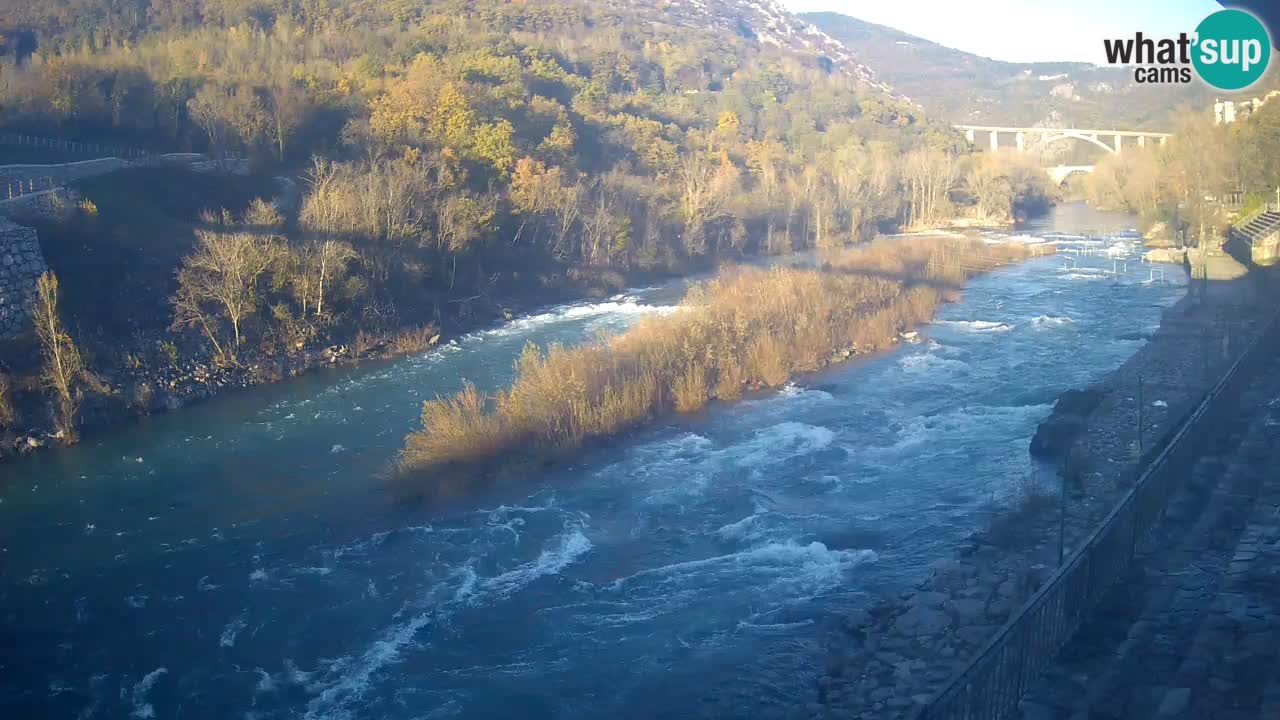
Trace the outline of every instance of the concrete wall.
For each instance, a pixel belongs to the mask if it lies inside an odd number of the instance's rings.
[[[0,340],[9,339],[26,331],[29,325],[29,306],[35,292],[36,280],[47,269],[35,230],[0,217]]]

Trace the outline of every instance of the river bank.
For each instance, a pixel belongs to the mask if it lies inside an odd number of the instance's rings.
[[[1137,477],[1140,456],[1149,457],[1272,314],[1274,294],[1248,276],[1235,282],[1219,282],[1205,290],[1197,286],[1162,314],[1160,325],[1132,357],[1089,387],[1065,391],[1033,440],[1052,461],[1042,477],[1049,478],[1060,468],[1061,478],[1029,480],[1024,495],[1012,505],[995,509],[987,529],[973,534],[954,557],[937,560],[928,579],[900,595],[882,598],[870,610],[849,615],[834,623],[826,674],[818,680],[817,702],[808,708],[815,717],[840,717],[873,711],[878,718],[906,718],[928,701],[995,633],[1056,569],[1060,553],[1069,557],[1074,546],[1087,538]],[[1066,512],[1060,511],[1059,484],[1065,482]],[[1063,544],[1059,550],[1060,522]]]
[[[681,281],[554,308],[441,343],[439,350],[386,363],[335,367],[98,433],[73,448],[24,457],[4,467],[0,498],[0,627],[24,652],[0,679],[0,701],[22,716],[124,717],[149,704],[157,717],[219,718],[251,712],[265,719],[371,714],[399,720],[427,716],[498,720],[520,706],[527,718],[786,717],[815,697],[829,618],[844,618],[919,582],[939,557],[950,558],[1030,469],[1026,444],[1059,392],[1091,382],[1124,362],[1159,321],[1160,311],[1186,293],[1178,278],[1151,286],[1135,266],[1116,283],[1097,274],[1112,261],[1087,257],[1071,270],[1061,256],[1032,259],[976,277],[910,342],[799,378],[781,389],[665,419],[550,468],[536,468],[491,488],[461,483],[438,504],[409,502],[383,474],[419,421],[424,400],[456,393],[466,379],[486,393],[508,387],[525,344],[577,346],[672,310],[688,290]],[[1068,227],[1062,207],[1034,234],[1039,242]],[[1130,228],[1128,218],[1089,218]]]
[[[604,274],[598,277],[578,276],[559,288],[544,288],[518,295],[468,301],[466,311],[445,315],[439,324],[428,320],[382,332],[344,331],[292,351],[269,356],[255,354],[237,366],[221,365],[195,351],[199,343],[164,333],[132,338],[124,363],[92,368],[101,392],[92,394],[85,400],[78,429],[82,436],[92,438],[96,431],[153,416],[163,416],[217,397],[295,380],[320,370],[380,363],[427,352],[471,333],[493,328],[570,303],[603,298],[626,287],[656,284],[682,277],[671,273],[636,272],[623,276]],[[30,369],[13,378],[20,424],[0,430],[0,462],[34,452],[55,450],[69,446],[53,428],[35,372],[37,350],[32,337],[0,344],[0,371],[6,357]],[[684,276],[695,277],[707,271],[697,267]],[[91,351],[102,350],[93,343]]]

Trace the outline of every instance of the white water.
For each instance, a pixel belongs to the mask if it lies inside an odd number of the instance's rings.
[[[0,678],[0,699],[19,716],[334,718],[780,717],[810,699],[830,618],[917,580],[1031,470],[1026,443],[1060,391],[1100,376],[1137,349],[1132,334],[1150,330],[1181,288],[1150,283],[1138,262],[1118,278],[1106,276],[1112,257],[1082,255],[1072,271],[1052,256],[982,277],[921,333],[924,341],[689,418],[671,419],[554,471],[536,470],[497,486],[434,487],[428,504],[378,479],[427,397],[457,389],[466,378],[486,388],[503,384],[523,342],[575,342],[672,306],[680,287],[639,290],[601,302],[566,306],[463,337],[438,352],[385,365],[314,376],[298,383],[221,400],[7,468],[11,479],[0,492],[0,572],[5,631],[24,651]],[[1070,238],[1078,246],[1137,249],[1125,236]]]

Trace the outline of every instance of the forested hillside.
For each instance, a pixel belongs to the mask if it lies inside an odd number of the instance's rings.
[[[848,48],[770,2],[667,0],[519,2],[495,0],[2,0],[0,14],[5,45],[0,74],[0,124],[6,129],[180,150],[246,155],[258,174],[296,177],[300,198],[296,208],[261,202],[224,212],[213,195],[202,217],[183,216],[185,236],[148,246],[155,295],[168,299],[169,313],[137,312],[120,331],[145,335],[169,327],[226,366],[243,366],[253,357],[279,357],[313,344],[496,309],[503,299],[540,289],[620,284],[631,271],[678,271],[744,255],[841,246],[890,228],[934,226],[960,214],[995,223],[1047,199],[1042,173],[1016,158],[970,156],[962,135],[894,95]],[[128,237],[129,208],[77,211],[40,235],[65,247],[92,247],[109,221],[116,237]],[[111,278],[102,283],[65,285],[72,307],[110,306]],[[175,249],[167,267],[154,248]]]
[[[1217,97],[1252,97],[1278,86],[1273,72],[1263,79],[1261,86],[1244,93],[1225,93],[1196,82],[1186,85],[1145,85],[1134,82],[1132,69],[1075,62],[1008,63],[945,47],[901,31],[833,12],[807,13],[800,16],[856,50],[862,61],[876,68],[880,78],[936,116],[956,122],[1005,125],[1035,125],[1146,129],[1163,130],[1171,128],[1175,114],[1209,110]],[[1045,32],[1044,28],[1027,27],[1027,33]]]

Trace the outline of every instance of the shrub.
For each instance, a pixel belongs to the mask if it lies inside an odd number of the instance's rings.
[[[672,388],[675,409],[681,413],[689,413],[698,411],[706,404],[708,391],[707,374],[705,367],[696,362],[689,365],[684,372],[675,379]]]
[[[438,330],[433,326],[426,325],[417,327],[402,329],[390,338],[388,345],[388,353],[395,355],[405,355],[421,353],[426,351],[433,345],[432,341],[438,337]]]
[[[737,399],[741,396],[746,380],[745,374],[737,358],[731,357],[723,360],[719,368],[715,391],[716,398],[728,401]]]

